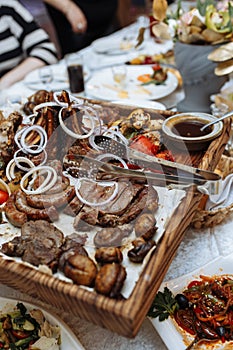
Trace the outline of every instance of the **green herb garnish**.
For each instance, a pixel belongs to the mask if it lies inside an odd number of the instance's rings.
[[[140,84],[143,86],[152,84],[157,85],[165,85],[165,82],[161,81],[163,82],[156,80],[151,80],[147,82]]]
[[[165,292],[160,292],[160,291],[156,294],[155,298],[149,310],[147,315],[150,317],[155,318],[159,317],[159,321],[163,321],[174,314],[175,310],[177,310],[179,306],[174,296],[170,290],[166,287],[165,286],[164,291]]]

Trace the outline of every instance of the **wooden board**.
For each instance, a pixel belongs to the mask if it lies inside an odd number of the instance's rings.
[[[201,198],[201,194],[194,191],[194,188],[190,188],[186,195],[167,224],[165,232],[156,249],[153,251],[130,296],[127,300],[117,300],[111,299],[73,284],[68,283],[34,269],[21,263],[17,263],[0,257],[0,282],[26,293],[60,309],[71,313],[126,337],[134,337],[137,333],[146,315],[156,293],[171,263],[179,245],[182,240],[186,230],[190,223]],[[216,166],[223,152],[229,137],[230,127],[230,121],[225,121],[224,126],[223,133],[209,145],[208,149],[204,152],[200,152],[192,153],[191,158],[193,164],[203,169],[213,170]],[[166,117],[173,115],[175,112],[147,110],[153,113],[159,113]],[[187,164],[188,160],[182,158],[182,154],[177,154],[177,159],[181,162]],[[132,108],[123,107],[122,112],[128,113]],[[101,103],[94,100],[93,103]]]

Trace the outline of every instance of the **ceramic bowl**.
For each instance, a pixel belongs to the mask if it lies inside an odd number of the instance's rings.
[[[216,119],[213,115],[204,113],[196,112],[187,112],[185,113],[180,113],[168,118],[163,122],[162,129],[163,134],[165,142],[169,145],[181,149],[187,148],[188,150],[193,151],[200,150],[206,148],[212,140],[221,134],[223,127],[223,123],[219,122],[207,128],[203,133],[199,131],[202,126]]]

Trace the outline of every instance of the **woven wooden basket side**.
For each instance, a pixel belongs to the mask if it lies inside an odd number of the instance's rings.
[[[230,213],[233,209],[233,202],[230,206],[223,208],[209,211],[198,208],[192,220],[191,225],[193,227],[197,229],[212,227],[221,223]],[[224,155],[223,154],[215,170],[215,172],[221,175],[223,179],[228,175],[233,173],[233,157],[228,157]]]

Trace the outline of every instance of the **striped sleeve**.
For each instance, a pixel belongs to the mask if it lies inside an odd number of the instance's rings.
[[[57,62],[57,52],[54,44],[50,40],[48,34],[41,28],[38,25],[34,20],[31,14],[16,0],[1,0],[0,13],[0,68],[12,69],[11,64],[18,62],[27,57],[35,57],[41,60],[47,64],[53,64]]]

